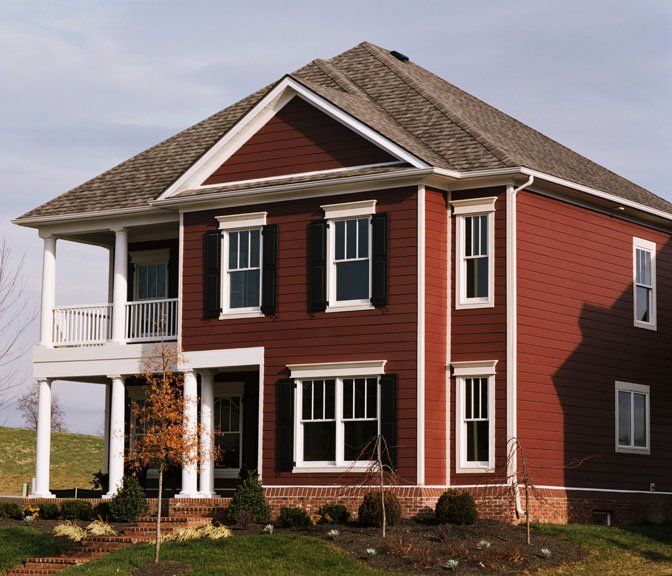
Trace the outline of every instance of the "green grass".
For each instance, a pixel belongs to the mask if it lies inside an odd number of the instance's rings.
[[[672,525],[655,526],[651,525],[618,528],[588,525],[538,525],[534,529],[550,534],[556,535],[581,544],[588,550],[588,556],[578,563],[541,571],[538,576],[631,576],[635,575],[660,576],[672,574]]]
[[[191,573],[200,576],[239,576],[243,574],[253,574],[257,576],[299,576],[303,575],[328,576],[381,576],[387,573],[370,569],[338,550],[326,541],[298,535],[274,535],[270,536],[235,536],[226,540],[214,541],[205,540],[182,543],[167,543],[162,548],[162,560],[182,562],[191,566]],[[62,571],[63,576],[120,576],[127,575],[135,568],[151,562],[153,550],[152,546],[136,546],[120,550],[108,556],[77,568]]]
[[[53,433],[51,441],[51,476],[50,489],[76,488],[91,488],[92,474],[102,468],[103,454],[103,441],[101,437],[77,434]],[[30,483],[34,475],[35,453],[35,431],[31,430],[0,427],[0,495],[20,495],[22,483]]]
[[[18,526],[14,527],[0,527],[0,574],[13,567],[19,566],[23,560],[29,557],[36,557],[60,554],[65,548],[65,544],[28,526]]]

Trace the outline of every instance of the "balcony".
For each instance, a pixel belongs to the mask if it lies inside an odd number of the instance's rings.
[[[59,306],[53,308],[52,327],[52,346],[57,347],[80,346],[92,346],[101,345],[112,340],[113,322],[113,304],[94,304],[90,305]],[[166,341],[173,341],[177,340],[178,318],[178,298],[173,298],[133,301],[125,303],[124,343],[140,343]]]

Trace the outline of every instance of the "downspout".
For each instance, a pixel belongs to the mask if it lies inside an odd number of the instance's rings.
[[[517,449],[512,445],[517,439],[517,210],[516,201],[518,193],[533,184],[535,178],[531,174],[527,181],[516,189],[511,185],[507,186],[506,241],[507,300],[507,466],[507,484],[514,487],[516,512],[519,517],[524,513],[521,506],[519,488],[517,482]]]

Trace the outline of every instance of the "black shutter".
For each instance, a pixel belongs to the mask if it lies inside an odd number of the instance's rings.
[[[308,285],[309,307],[309,311],[323,311],[327,308],[326,293],[326,237],[327,223],[323,219],[322,221],[310,223],[308,229]]]
[[[243,439],[242,456],[243,468],[249,471],[257,470],[258,466],[258,425],[259,403],[258,385],[257,381],[245,381],[243,403]]]
[[[221,275],[220,271],[221,263],[221,236],[219,231],[209,231],[204,234],[203,261],[203,314],[204,318],[218,318],[221,311],[220,294],[220,289]]]
[[[381,434],[385,440],[387,447],[387,454],[382,457],[387,460],[386,464],[390,465],[392,468],[396,468],[397,428],[397,376],[393,374],[385,374],[380,377],[380,388],[381,400],[380,404],[381,414]]]
[[[376,307],[382,307],[387,305],[387,214],[376,214],[372,216],[372,290],[371,303]]]
[[[262,276],[262,301],[261,310],[264,315],[272,315],[276,313],[277,290],[277,225],[272,225],[267,225],[263,227],[263,253]]]
[[[292,471],[294,464],[293,450],[294,398],[294,381],[290,379],[281,379],[276,385],[276,467],[277,471]]]
[[[127,301],[134,301],[134,284],[136,280],[135,277],[135,267],[129,255],[127,263]]]

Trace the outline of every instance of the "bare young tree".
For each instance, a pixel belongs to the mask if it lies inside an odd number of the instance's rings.
[[[36,316],[36,312],[31,307],[25,293],[25,285],[22,272],[23,268],[23,258],[15,258],[5,240],[1,240],[0,245],[0,412],[13,405],[19,390],[19,386],[25,381],[27,375],[21,374],[17,365],[20,359],[29,347],[25,343],[23,338]]]
[[[36,431],[38,420],[38,411],[39,385],[35,382],[17,399],[17,409],[21,414],[27,427]],[[64,413],[60,406],[58,398],[55,394],[52,394],[51,411],[51,426],[53,432],[67,432]]]

